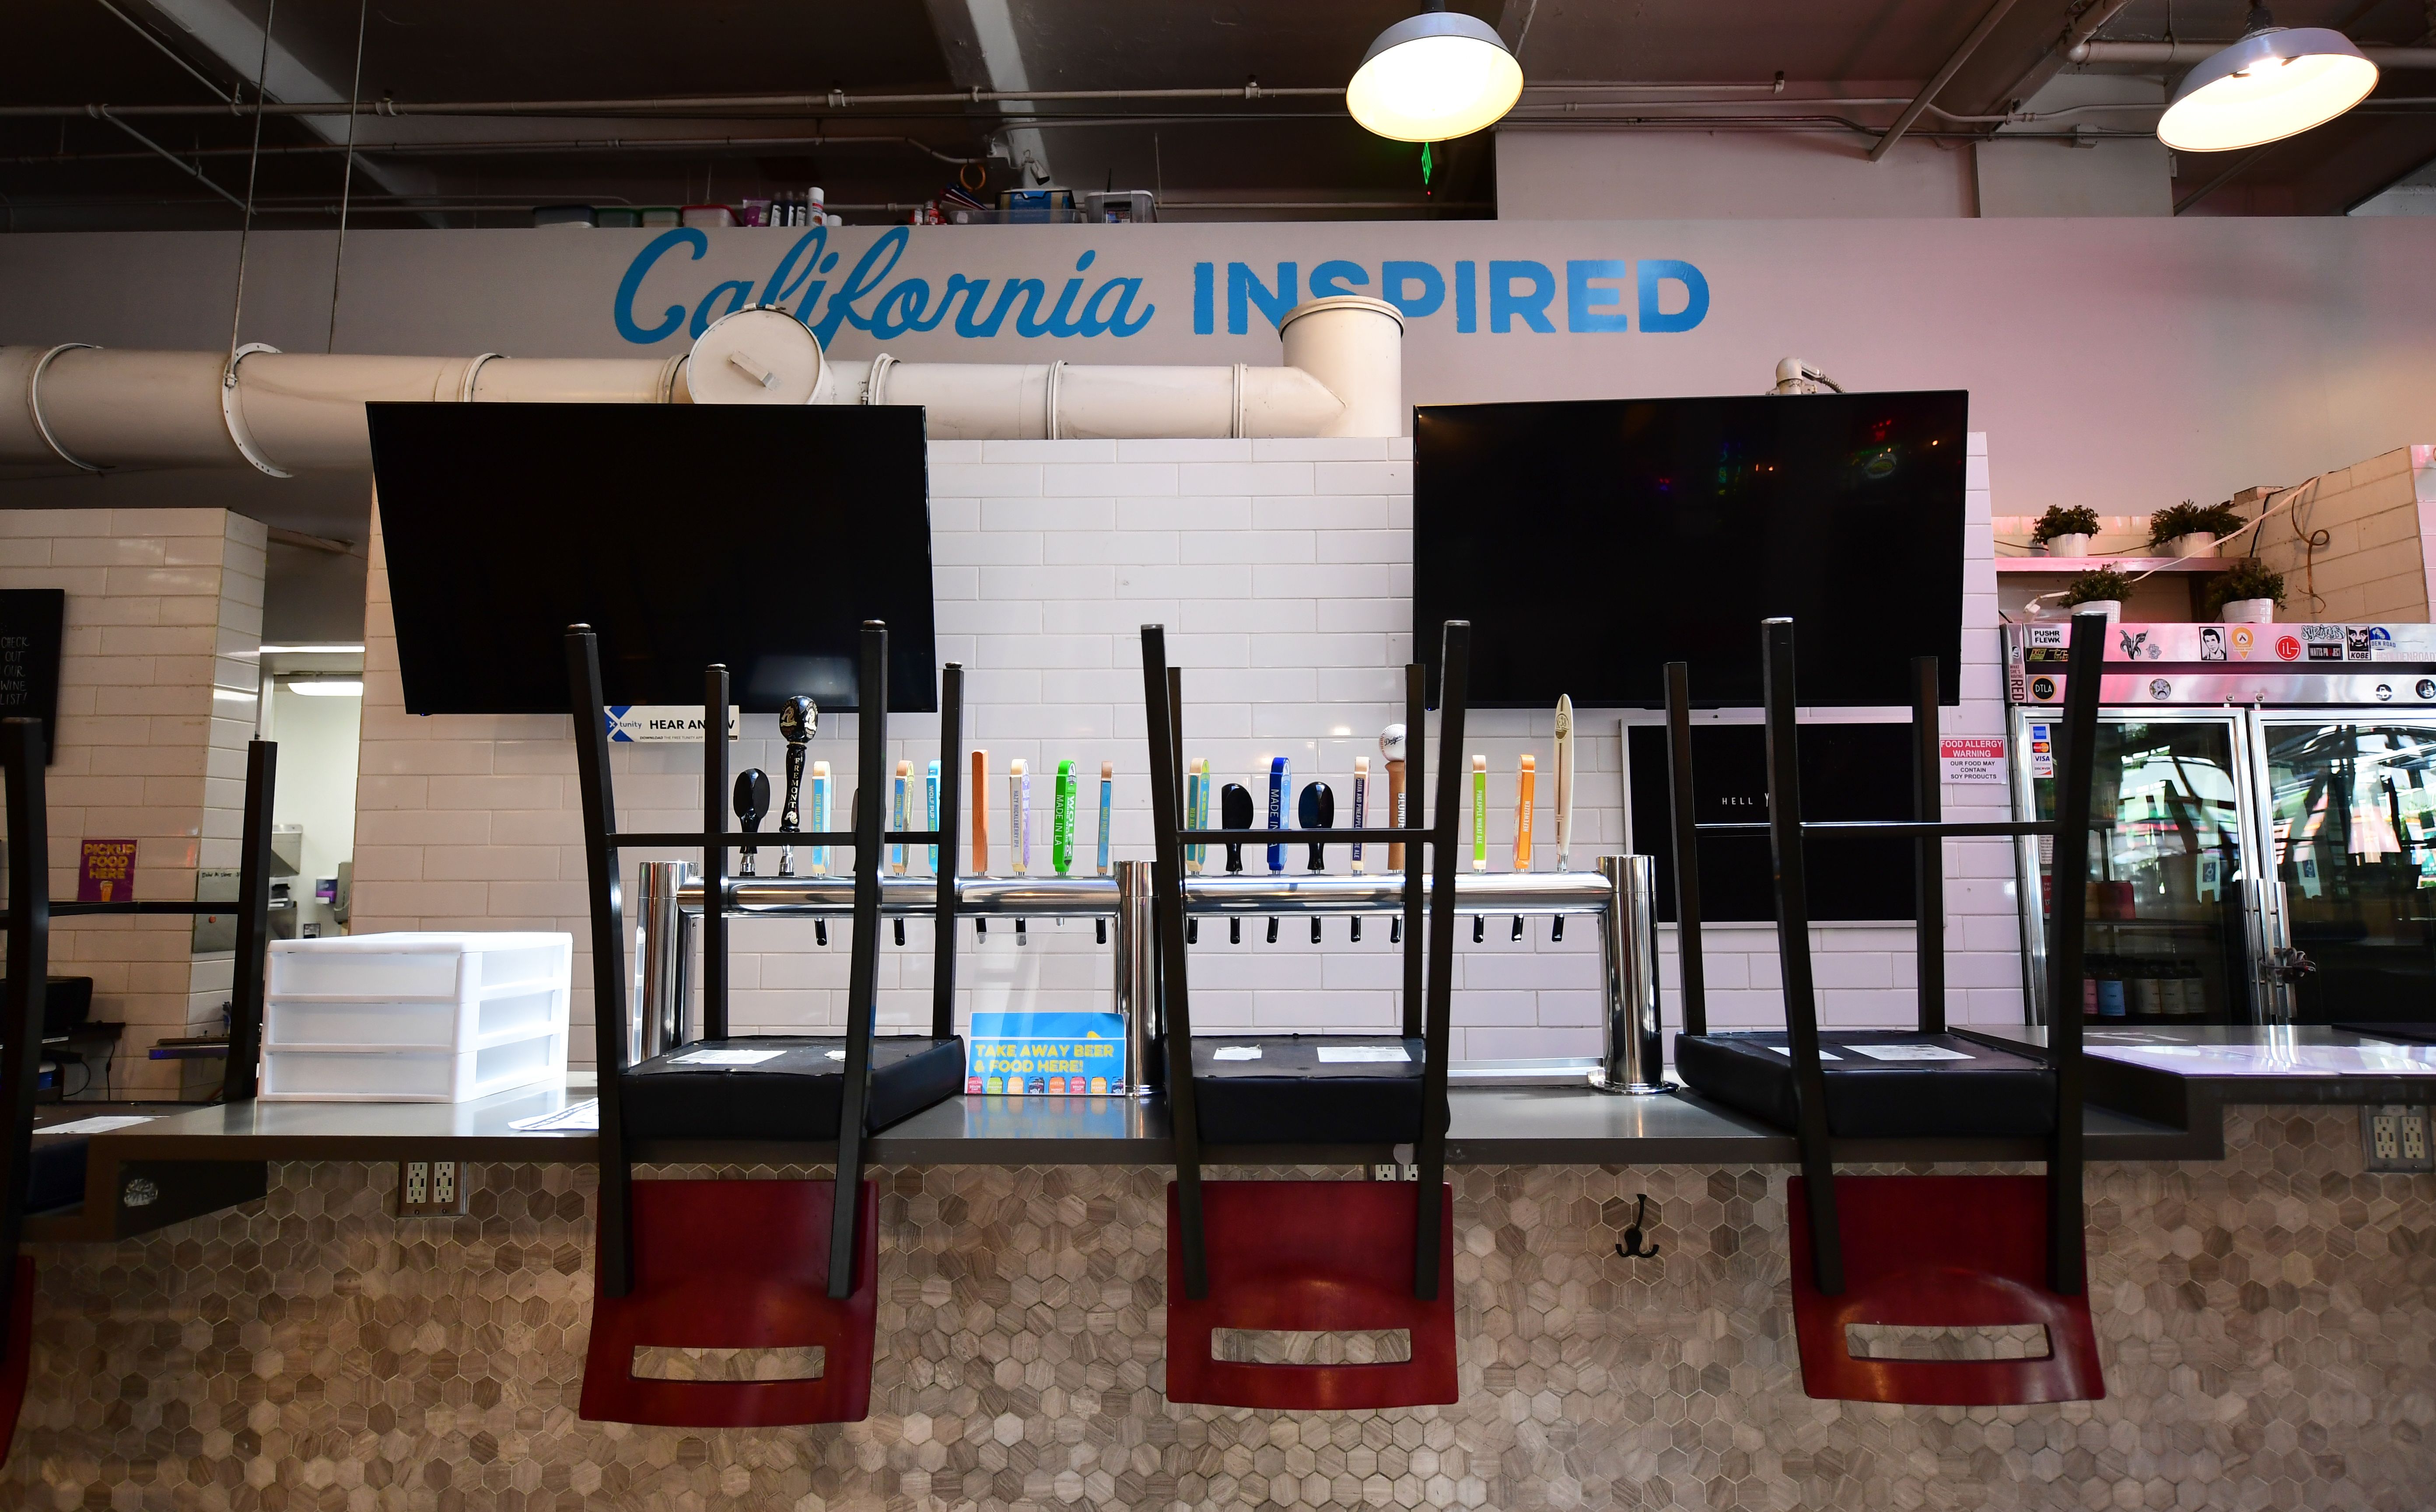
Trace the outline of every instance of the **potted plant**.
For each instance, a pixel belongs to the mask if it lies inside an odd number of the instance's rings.
[[[2062,602],[2072,615],[2101,614],[2111,621],[2120,619],[2124,603],[2132,588],[2132,579],[2122,573],[2104,567],[2080,574],[2063,593]]]
[[[2152,513],[2149,523],[2149,547],[2155,553],[2180,558],[2214,555],[2218,539],[2236,534],[2249,524],[2230,503],[2201,507],[2189,499]]]
[[[2284,575],[2271,570],[2253,557],[2239,559],[2209,583],[2202,597],[2202,618],[2230,623],[2270,623],[2286,598]]]
[[[2044,546],[2050,556],[2064,558],[2087,557],[2091,541],[2098,528],[2098,517],[2094,509],[2083,507],[2050,506],[2040,518],[2034,530],[2032,540],[2034,546]]]

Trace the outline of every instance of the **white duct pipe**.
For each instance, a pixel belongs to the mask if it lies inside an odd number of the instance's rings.
[[[2142,42],[2083,41],[2065,48],[2067,61],[2081,64],[2122,64],[2175,66],[2196,63],[2233,44],[2233,39],[2216,41]],[[2381,70],[2436,70],[2436,47],[2388,46],[2361,43],[2359,52]]]
[[[902,363],[886,355],[867,362],[827,363],[818,352],[752,355],[751,343],[811,341],[799,322],[752,312],[764,322],[745,336],[713,325],[689,356],[663,358],[514,359],[492,354],[456,358],[288,354],[259,346],[241,348],[234,368],[218,354],[102,349],[91,346],[0,347],[0,466],[110,469],[253,466],[279,478],[298,469],[361,469],[371,462],[362,406],[368,401],[696,403],[688,368],[708,348],[763,381],[706,383],[702,402],[922,404],[932,439],[1394,436],[1401,433],[1401,315],[1383,302],[1343,295],[1300,305],[1282,322],[1286,367],[1153,367]],[[779,370],[818,374],[809,386],[779,385]]]

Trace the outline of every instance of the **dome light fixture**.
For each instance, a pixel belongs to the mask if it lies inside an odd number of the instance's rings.
[[[1347,107],[1356,121],[1371,132],[1392,140],[1428,143],[1468,135],[1493,125],[1513,108],[1524,83],[1520,64],[1489,24],[1467,13],[1443,9],[1443,0],[1432,0],[1429,9],[1390,26],[1377,37],[1346,90]]]
[[[2166,147],[2182,151],[2220,151],[2260,146],[2297,134],[2342,115],[2368,96],[2379,80],[2378,69],[2343,34],[2326,27],[2278,28],[2263,4],[2251,9],[2244,37],[2203,61],[2183,79],[2157,129]]]

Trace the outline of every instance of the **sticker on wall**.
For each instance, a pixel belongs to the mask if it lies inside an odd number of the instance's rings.
[[[2231,626],[2229,639],[2235,659],[2249,660],[2254,644],[2254,634],[2249,627],[2244,625]]]
[[[77,901],[83,902],[124,902],[135,900],[132,875],[138,843],[131,839],[86,839],[81,842]]]
[[[983,1013],[973,1015],[966,1087],[967,1094],[1036,1095],[1122,1095],[1126,1090],[1125,1023],[1119,1014],[1084,1012]]]
[[[1994,737],[1946,737],[1940,739],[1940,753],[1943,781],[1949,783],[2000,784],[2006,781],[2004,739]]]
[[[2027,725],[2031,775],[2035,779],[2052,779],[2055,774],[2054,757],[2051,724],[2041,722]]]
[[[2200,657],[2202,662],[2222,662],[2228,660],[2225,628],[2218,626],[2201,626],[2199,632]]]
[[[604,721],[609,740],[614,743],[700,742],[703,735],[704,713],[700,705],[613,705],[604,707]],[[730,705],[727,718],[729,740],[740,739],[740,707]]]
[[[2196,859],[2197,895],[2200,901],[2212,901],[2220,899],[2223,872],[2223,859],[2220,853],[2211,851],[2200,854]]]

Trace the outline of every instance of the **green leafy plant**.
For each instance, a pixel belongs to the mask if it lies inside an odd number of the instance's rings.
[[[2067,607],[2088,602],[2105,600],[2124,601],[2130,597],[2133,581],[2125,574],[2110,569],[2100,568],[2081,574],[2064,591],[2062,601]]]
[[[2152,547],[2161,546],[2185,534],[2204,534],[2213,539],[2228,536],[2244,529],[2249,522],[2229,503],[2201,507],[2189,499],[2158,511],[2149,517],[2149,543]]]
[[[2215,619],[2227,602],[2240,600],[2270,599],[2280,608],[2284,604],[2286,594],[2284,575],[2270,569],[2254,558],[2243,558],[2233,562],[2228,569],[2210,580],[2201,596],[2202,619]]]
[[[2095,510],[2087,507],[2067,507],[2059,505],[2049,507],[2040,518],[2033,531],[2033,544],[2042,544],[2059,535],[2075,534],[2093,535],[2098,530],[2099,519]]]

